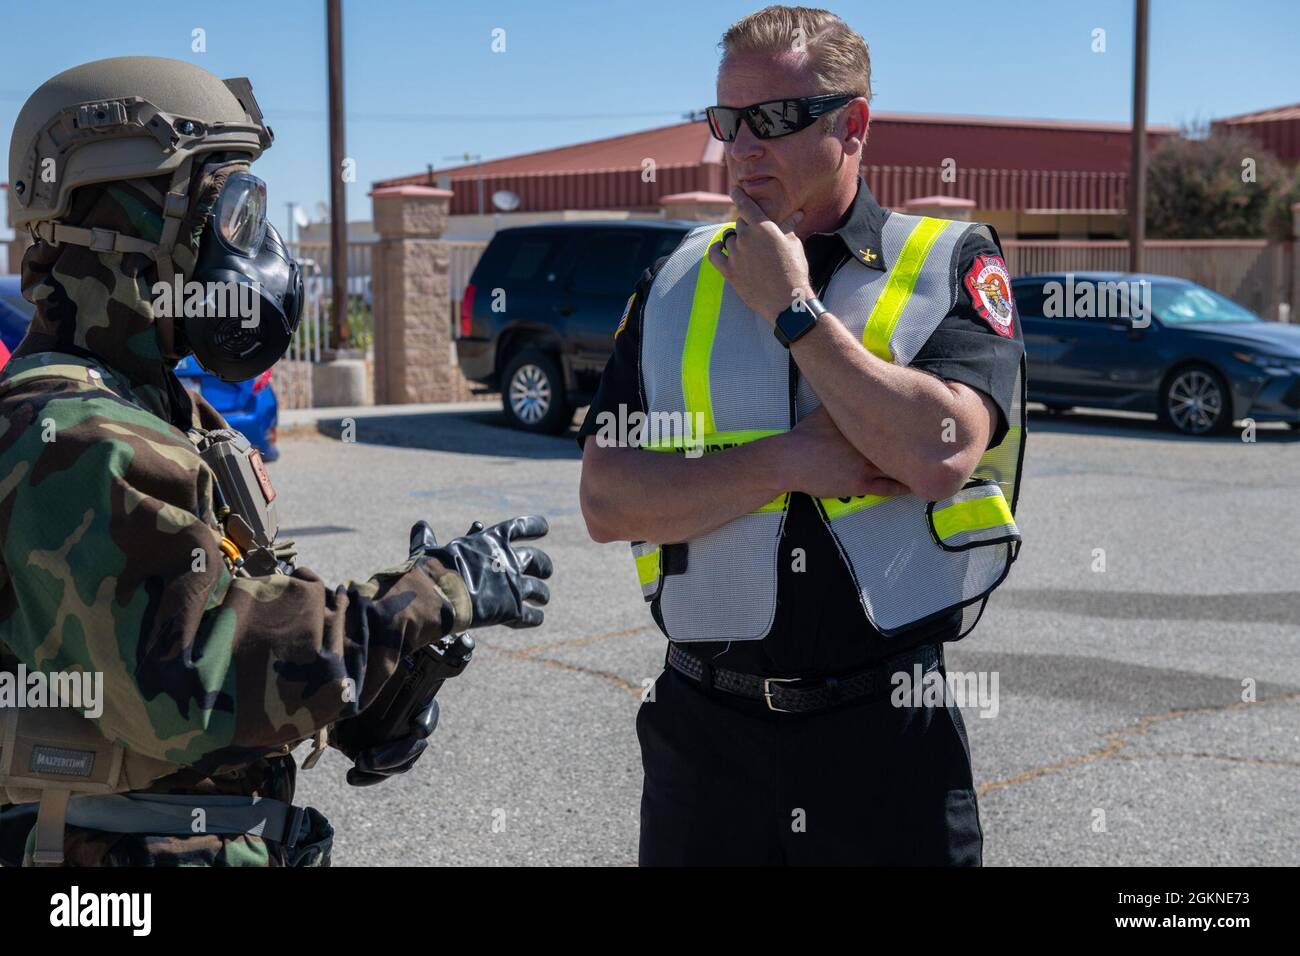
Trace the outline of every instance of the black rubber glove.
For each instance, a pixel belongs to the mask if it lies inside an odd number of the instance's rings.
[[[543,612],[525,601],[545,605],[549,600],[549,590],[541,579],[550,577],[554,566],[544,551],[528,546],[511,547],[510,541],[536,539],[548,533],[548,523],[542,516],[518,517],[486,529],[476,520],[465,535],[439,547],[431,528],[421,520],[412,529],[410,537],[410,557],[431,556],[463,577],[472,602],[472,628],[503,624],[513,627],[530,627],[542,624]],[[355,763],[347,774],[347,782],[354,786],[369,786],[410,770],[428,746],[427,739],[436,727],[439,713],[437,699],[433,697],[411,720],[408,734],[379,741],[367,721],[355,718],[341,720],[331,729],[331,743]]]
[[[437,559],[448,569],[457,572],[465,582],[473,608],[470,628],[504,625],[514,628],[535,627],[543,622],[544,613],[537,605],[546,605],[550,598],[549,589],[542,579],[549,578],[554,570],[550,557],[539,548],[524,545],[516,546],[511,542],[537,539],[549,532],[548,522],[541,516],[521,516],[487,527],[476,521],[465,536],[456,538],[446,544],[426,549],[426,554]]]
[[[332,732],[332,743],[355,763],[348,771],[346,778],[348,784],[359,787],[373,785],[410,770],[428,746],[427,739],[436,728],[439,714],[438,703],[435,697],[413,718],[408,735],[380,743],[365,739],[362,723],[352,719],[338,721]]]

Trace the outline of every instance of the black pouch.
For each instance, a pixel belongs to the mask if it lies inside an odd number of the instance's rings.
[[[329,867],[331,863],[331,854],[334,831],[331,825],[322,814],[313,808],[307,807],[303,809],[298,838],[292,846],[287,845],[281,846],[285,859],[284,865],[290,867]]]
[[[34,803],[12,805],[8,804],[0,804],[0,867],[21,867],[28,836],[36,822],[38,805]]]

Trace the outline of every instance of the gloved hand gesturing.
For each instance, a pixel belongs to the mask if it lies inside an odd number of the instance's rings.
[[[412,543],[421,535],[426,543],[424,553],[460,575],[469,591],[473,610],[471,628],[504,625],[514,628],[535,627],[543,622],[544,613],[537,605],[546,605],[550,598],[549,589],[543,580],[551,576],[554,567],[550,558],[541,548],[511,543],[540,538],[550,530],[543,516],[520,516],[486,528],[476,520],[465,536],[456,538],[444,545],[438,545],[426,522],[419,522],[412,530]]]
[[[462,578],[472,601],[472,628],[503,624],[515,628],[541,625],[544,613],[538,606],[549,602],[549,589],[542,580],[552,574],[551,558],[541,549],[525,545],[511,546],[513,541],[540,538],[550,529],[542,516],[524,516],[486,528],[475,521],[467,533],[440,547],[430,526],[421,520],[410,530],[410,558],[431,557]],[[428,746],[427,739],[438,724],[438,702],[433,696],[410,710],[411,716],[392,727],[390,714],[407,712],[400,702],[405,689],[400,684],[386,697],[387,687],[362,715],[338,721],[330,730],[330,741],[355,763],[346,776],[352,786],[370,786],[410,770]],[[437,693],[441,678],[429,693]],[[397,674],[390,680],[402,680]]]
[[[368,735],[366,724],[355,718],[340,721],[331,729],[331,742],[355,763],[348,771],[346,779],[349,785],[361,787],[381,783],[390,777],[409,771],[428,746],[427,739],[436,727],[439,715],[438,699],[432,698],[412,720],[407,734],[384,741],[376,741]]]

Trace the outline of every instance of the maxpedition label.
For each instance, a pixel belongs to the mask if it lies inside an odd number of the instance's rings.
[[[90,776],[94,768],[95,752],[65,749],[39,745],[32,748],[29,764],[29,771],[35,773],[82,777]]]

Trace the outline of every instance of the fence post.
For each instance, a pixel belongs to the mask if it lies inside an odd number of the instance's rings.
[[[405,185],[372,190],[373,224],[379,239],[374,252],[372,288],[374,307],[374,382],[376,403],[418,403],[456,401],[460,376],[452,361],[450,299],[448,283],[449,248],[440,238],[445,231],[452,191],[425,186]]]
[[[1291,237],[1284,245],[1284,257],[1283,270],[1285,275],[1284,286],[1288,307],[1287,321],[1294,323],[1300,322],[1300,270],[1300,202],[1291,204],[1292,224]]]

